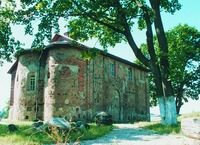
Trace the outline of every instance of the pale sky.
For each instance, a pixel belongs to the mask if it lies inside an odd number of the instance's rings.
[[[199,16],[200,12],[199,6],[200,8],[200,0],[179,0],[182,5],[183,5],[181,10],[176,12],[174,15],[172,15],[164,13],[162,15],[163,22],[165,30],[166,31],[171,29],[179,24],[187,24],[190,26],[194,27],[200,31],[200,20]],[[10,78],[11,76],[7,73],[9,69],[12,65],[11,63],[4,63],[4,67],[0,67],[0,110],[4,107],[5,107],[6,103],[9,99],[10,95]],[[114,48],[110,48],[108,51],[113,54],[120,57],[128,60],[132,62],[135,58],[132,51],[131,50],[126,44],[119,44]],[[190,100],[188,104],[187,102],[181,109],[181,113],[187,113],[196,111],[200,111],[200,100],[196,101],[194,101]],[[18,27],[13,28],[14,32],[14,36],[21,41],[26,44],[26,47],[29,48],[31,43],[32,38],[28,36],[24,36],[22,31],[22,27]],[[137,29],[134,33],[136,37],[136,41],[138,45],[145,41],[145,33],[138,30]],[[85,43],[87,45],[91,47],[95,46],[96,41],[90,41]],[[150,111],[157,114],[158,112],[158,108],[154,108]],[[66,33],[66,29],[62,28],[60,34],[62,35],[65,31]],[[97,42],[96,48],[100,48],[100,47]]]

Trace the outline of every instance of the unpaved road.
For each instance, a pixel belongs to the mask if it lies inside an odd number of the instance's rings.
[[[101,137],[97,139],[93,140],[82,141],[80,144],[83,145],[200,145],[200,141],[195,140],[187,138],[187,137],[176,135],[159,135],[149,130],[142,129],[133,124],[114,124],[120,128],[115,129],[105,136]]]

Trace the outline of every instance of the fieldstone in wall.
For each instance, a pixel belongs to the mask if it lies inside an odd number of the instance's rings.
[[[73,73],[78,73],[79,67],[75,65],[76,66],[72,65],[67,65]]]
[[[69,103],[69,99],[65,99],[65,104],[68,105]]]
[[[31,51],[21,55],[18,63],[16,67],[17,72],[16,76],[19,74],[18,81],[13,82],[15,85],[13,94],[16,96],[14,96],[13,115],[17,114],[18,120],[23,120],[28,117],[30,119],[35,117],[34,111],[35,99],[37,93],[39,105],[39,115],[46,121],[54,117],[62,117],[66,116],[73,119],[82,121],[87,120],[92,120],[94,116],[95,112],[104,110],[113,116],[112,120],[118,122],[128,122],[137,119],[140,115],[130,115],[134,112],[136,114],[141,114],[147,117],[149,104],[148,103],[148,82],[145,86],[142,82],[147,80],[145,76],[140,78],[142,70],[147,75],[147,70],[141,69],[139,67],[135,67],[132,63],[128,63],[122,59],[107,55],[108,54],[100,54],[90,61],[86,61],[80,57],[80,53],[85,49],[64,45],[60,46],[57,42],[58,47],[50,46],[45,50],[41,56],[41,62],[40,69],[38,69],[38,53],[33,55],[34,60],[29,57],[25,59],[24,55],[32,53]],[[39,80],[43,80],[40,85],[36,81],[37,88],[41,88],[33,93],[27,92],[27,76],[30,71],[36,74],[36,80],[38,75],[40,76]],[[110,74],[110,63],[114,64],[115,75],[114,76]],[[132,69],[132,81],[128,80],[128,69]],[[40,70],[40,75],[36,73]],[[28,111],[31,107],[32,111]],[[21,61],[22,57],[24,61]],[[136,81],[141,79],[142,81]]]
[[[57,127],[62,130],[69,130],[71,128],[71,124],[63,118],[53,118],[49,120],[48,119],[47,123],[43,124],[48,127],[50,126]]]

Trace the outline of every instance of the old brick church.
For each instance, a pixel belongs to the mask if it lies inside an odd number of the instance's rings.
[[[93,48],[87,47],[79,43],[75,44],[73,40],[67,37],[56,34],[49,45],[47,45],[43,51],[24,50],[17,56],[17,60],[10,69],[8,73],[11,73],[11,88],[10,107],[9,118],[13,120],[33,120],[36,118],[40,118],[46,121],[53,117],[64,117],[71,118],[74,120],[93,120],[94,114],[100,111],[105,111],[109,113],[113,116],[113,120],[117,122],[129,122],[139,120],[149,120],[149,112],[148,79],[147,81],[148,70],[145,69],[135,64],[108,53],[101,52],[94,59],[86,60],[81,57],[81,52],[86,51]]]

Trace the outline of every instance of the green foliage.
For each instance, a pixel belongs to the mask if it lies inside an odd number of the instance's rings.
[[[105,135],[109,132],[113,130],[115,127],[111,125],[99,126],[94,125],[96,124],[91,124],[91,126],[89,130],[84,130],[83,135],[80,137],[80,135],[77,135],[73,136],[72,140],[73,139],[77,139],[79,136],[81,141],[82,140],[88,140],[88,139],[92,140]]]
[[[163,125],[160,123],[148,123],[144,125],[143,123],[143,127],[141,127],[147,129],[152,130],[159,134],[179,134],[181,131],[181,126],[180,121],[178,124],[170,126]]]
[[[34,131],[29,129],[30,127],[31,126],[22,125],[18,125],[17,128],[18,130],[13,133],[8,132],[7,125],[0,125],[0,138],[1,142],[5,143],[6,144],[19,144],[24,145],[28,144],[37,145],[41,144],[43,142],[47,142],[52,141],[48,139],[46,135],[41,133],[37,134],[37,136],[33,136],[31,135],[35,132]]]
[[[81,53],[81,57],[84,58],[84,59],[89,61],[95,57],[100,54],[100,50],[93,48],[94,49],[89,49],[86,51],[82,51]]]
[[[8,100],[7,105],[5,109],[5,116],[4,114],[3,118],[8,118],[10,107],[10,100],[9,102]]]
[[[166,0],[161,0],[161,5],[165,11],[170,13],[173,14],[177,11],[175,10],[180,10],[181,8],[181,4],[177,1],[179,0],[172,0],[170,1]]]
[[[0,111],[0,118],[8,118],[10,106],[10,101],[8,101],[7,104],[7,106]]]
[[[169,51],[168,55],[170,68],[170,76],[169,78],[172,83],[175,94],[176,99],[176,103],[178,112],[183,103],[188,101],[188,97],[196,100],[199,98],[200,90],[200,68],[199,64],[200,60],[199,54],[200,46],[200,32],[196,29],[185,24],[186,25],[179,25],[175,27],[171,30],[167,32],[166,31],[166,35],[168,40]],[[149,74],[149,82],[150,94],[151,98],[150,99],[152,107],[157,105],[157,98],[155,93],[155,89],[154,78],[152,74]],[[158,44],[157,39],[154,39],[154,43],[159,62],[161,56],[166,55],[162,53],[161,53],[158,48]],[[142,43],[141,48],[142,52],[150,59],[150,57],[148,54],[147,45]],[[142,64],[138,61],[135,62],[141,65]]]
[[[16,51],[21,49],[20,44],[20,42],[15,40],[16,39],[12,37],[11,24],[11,20],[14,20],[15,18],[13,12],[14,14],[13,8],[16,6],[11,2],[7,1],[4,6],[5,7],[0,7],[0,62],[1,64],[3,60],[10,61],[12,60],[13,55]]]
[[[151,8],[146,4],[146,1],[140,1],[140,3],[133,1],[125,0],[117,2],[110,0],[70,0],[66,1],[60,0],[45,1],[35,0],[20,0],[21,4],[21,9],[17,8],[14,1],[8,1],[7,3],[9,7],[4,6],[1,10],[1,17],[6,18],[9,22],[8,24],[9,26],[11,21],[14,24],[20,24],[25,26],[25,34],[34,35],[35,39],[33,42],[32,47],[41,49],[44,45],[44,40],[50,40],[52,37],[52,30],[54,34],[60,32],[59,25],[59,19],[63,17],[66,21],[66,25],[71,29],[70,37],[84,41],[85,41],[91,38],[98,38],[100,44],[106,48],[110,46],[115,46],[115,44],[123,41],[127,41],[123,31],[125,30],[124,25],[127,23],[131,29],[135,22],[135,18],[139,18],[138,24],[138,28],[142,29],[146,28],[145,21],[143,15],[144,11],[140,10],[140,6],[143,5],[147,8],[152,18],[154,18]],[[177,0],[167,0],[161,2],[161,8],[167,12],[173,13],[181,8],[181,6]],[[37,22],[38,24],[38,28],[33,27],[33,24]],[[11,31],[6,35],[11,37]],[[9,40],[7,37],[6,41],[10,44]],[[126,20],[125,22],[124,16],[126,16]],[[0,30],[5,31],[5,30],[0,28]]]
[[[15,7],[10,8],[13,17],[9,18],[10,22],[16,24],[25,25],[25,34],[35,35],[35,38],[32,44],[32,48],[36,49],[40,49],[44,47],[44,40],[50,41],[53,33],[57,33],[60,31],[59,26],[59,19],[62,18],[66,21],[66,25],[70,30],[70,36],[76,40],[85,41],[95,37],[105,50],[108,47],[114,47],[117,43],[128,42],[135,55],[145,66],[149,67],[157,81],[156,86],[157,92],[159,92],[158,96],[163,96],[163,94],[167,94],[173,96],[173,91],[171,88],[171,83],[168,81],[169,77],[169,66],[167,57],[168,55],[168,46],[160,14],[162,10],[173,14],[176,10],[180,10],[181,6],[178,0],[132,0],[134,1],[126,0],[70,0],[65,1],[63,0],[43,0],[45,1],[37,0],[20,0],[21,4],[21,9],[15,9]],[[140,50],[135,41],[136,35],[132,33],[135,24],[138,24],[138,29],[146,29],[148,48],[148,52],[152,59],[148,59]],[[155,53],[155,49],[153,45],[153,23],[158,40],[161,57],[160,58],[160,65],[158,60],[159,56]],[[165,83],[166,89],[162,89],[162,83]],[[38,24],[37,28],[33,27],[34,22]],[[164,93],[160,90],[166,91]],[[168,118],[174,120],[176,119]]]
[[[5,115],[5,110],[3,108],[0,112],[0,119],[4,117],[3,116]]]
[[[65,130],[60,130],[58,127],[54,126],[49,126],[48,129],[41,131],[38,132],[42,132],[44,133],[50,138],[57,144],[64,144],[62,143],[67,144],[69,142],[70,142],[72,134],[71,136],[71,132],[76,129],[73,129],[73,128],[67,131]],[[80,136],[83,136],[79,133],[81,132],[77,132],[77,135],[81,135],[77,137],[77,140],[74,140],[77,142]]]

